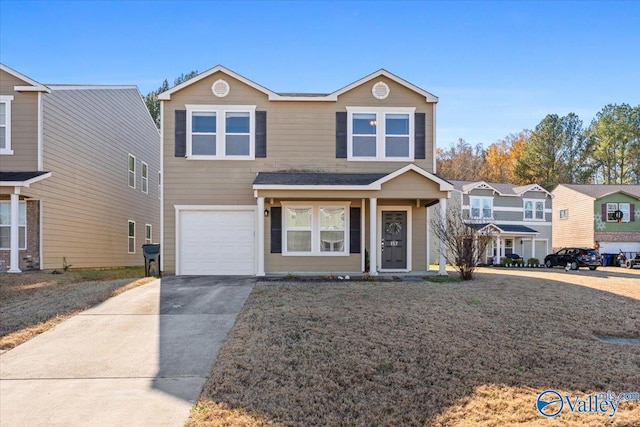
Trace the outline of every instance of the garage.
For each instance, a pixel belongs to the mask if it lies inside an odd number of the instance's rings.
[[[178,253],[177,274],[182,275],[255,275],[255,206],[237,208],[217,207],[201,207],[177,210]]]

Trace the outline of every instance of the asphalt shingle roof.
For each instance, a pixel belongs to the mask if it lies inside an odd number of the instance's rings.
[[[29,180],[45,174],[49,172],[45,171],[34,171],[32,172],[0,172],[0,182],[20,182]]]
[[[326,173],[304,172],[259,172],[253,183],[255,185],[347,185],[366,186],[388,175],[385,173]]]
[[[640,199],[640,185],[607,185],[585,184],[559,184],[563,186],[586,195],[593,197],[597,199],[607,195],[621,191],[634,196]]]

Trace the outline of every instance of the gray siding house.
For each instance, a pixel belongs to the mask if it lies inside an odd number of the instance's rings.
[[[480,261],[484,263],[496,263],[503,257],[516,254],[527,260],[531,258],[543,259],[552,249],[552,195],[537,184],[518,186],[510,184],[451,180],[454,189],[449,206],[459,212],[468,222],[491,228],[493,239]],[[430,245],[430,260],[435,261],[439,255],[439,248],[435,242]]]
[[[4,65],[0,65],[0,271],[19,272],[25,269],[61,268],[64,260],[74,267],[103,267],[141,265],[143,261],[140,245],[160,241],[160,136],[136,86],[95,86],[43,85]]]

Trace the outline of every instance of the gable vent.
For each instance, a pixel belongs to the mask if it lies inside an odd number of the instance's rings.
[[[381,81],[376,83],[375,83],[372,88],[372,93],[375,98],[382,100],[382,99],[386,99],[389,95],[390,91],[389,86],[385,83]]]
[[[224,80],[220,79],[216,81],[212,85],[211,89],[213,93],[216,97],[221,97],[219,98],[225,97],[229,94],[230,88],[229,84]]]

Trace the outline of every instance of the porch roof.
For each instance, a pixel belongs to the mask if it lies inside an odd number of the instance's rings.
[[[321,185],[336,186],[340,185],[359,186],[367,186],[388,175],[384,173],[326,173],[282,172],[259,172],[253,183],[254,185],[285,185],[290,186],[313,185]]]
[[[31,184],[51,176],[51,172],[45,171],[29,171],[27,172],[0,172],[0,186],[23,187],[27,187]]]
[[[523,225],[509,224],[485,223],[481,223],[477,224],[470,224],[468,225],[478,230],[481,230],[490,227],[497,229],[500,233],[511,234],[539,234],[538,231]]]

